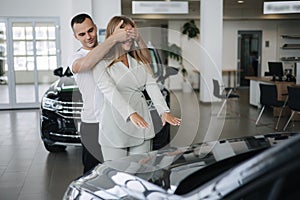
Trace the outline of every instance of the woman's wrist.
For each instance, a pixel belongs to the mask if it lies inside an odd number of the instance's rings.
[[[163,111],[160,116],[167,115],[165,114],[170,114],[170,111],[168,110],[164,111]]]
[[[133,116],[134,115],[138,113],[136,112],[132,112],[134,113],[131,113],[129,117]]]

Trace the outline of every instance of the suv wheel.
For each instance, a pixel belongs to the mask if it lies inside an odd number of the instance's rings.
[[[54,153],[57,152],[61,152],[65,151],[66,147],[67,146],[59,145],[52,145],[48,144],[45,142],[44,141],[44,145],[46,149],[50,152]]]

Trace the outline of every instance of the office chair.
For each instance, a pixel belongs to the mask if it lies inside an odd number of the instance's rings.
[[[278,129],[278,125],[282,114],[283,109],[286,105],[286,101],[280,101],[278,100],[277,87],[276,85],[262,84],[260,82],[259,86],[260,90],[260,103],[262,107],[262,108],[257,119],[255,124],[257,125],[264,111],[265,107],[273,107],[271,108],[277,107],[281,107],[281,109],[277,122],[275,129],[277,130]]]
[[[300,87],[296,87],[288,86],[288,99],[287,104],[289,108],[290,108],[292,112],[288,120],[283,129],[283,131],[285,131],[288,125],[293,117],[295,113],[296,112],[300,112]]]
[[[232,93],[233,88],[228,88],[220,89],[222,88],[217,80],[213,79],[213,95],[218,98],[224,100],[222,105],[217,115],[219,117],[228,99],[231,99],[235,98],[235,99],[239,98],[239,95],[235,94]]]

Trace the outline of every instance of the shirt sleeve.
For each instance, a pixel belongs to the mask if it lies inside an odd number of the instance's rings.
[[[73,72],[73,67],[72,67],[74,62],[79,59],[85,56],[79,53],[77,53],[75,54],[68,59],[68,66],[71,71],[73,75],[77,74]]]
[[[135,111],[123,97],[119,92],[114,82],[111,78],[106,69],[107,67],[106,62],[104,61],[100,61],[93,69],[93,76],[98,88],[100,89],[104,96],[120,114],[125,121],[128,121],[131,114],[135,112]]]
[[[148,73],[147,74],[147,79],[146,86],[146,90],[154,105],[159,115],[160,115],[165,112],[170,112],[170,110],[165,100],[165,99],[160,90],[155,79]]]

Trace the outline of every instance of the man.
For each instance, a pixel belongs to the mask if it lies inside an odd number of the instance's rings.
[[[135,36],[134,31],[122,29],[120,28],[123,22],[118,25],[112,37],[105,40],[100,44],[98,44],[97,32],[97,28],[92,19],[89,15],[82,13],[84,14],[79,14],[73,17],[71,21],[71,26],[75,38],[80,42],[82,46],[69,60],[69,66],[73,74],[82,95],[83,103],[83,109],[81,115],[81,125],[80,130],[82,146],[83,146],[82,159],[84,167],[83,173],[85,173],[95,167],[98,163],[103,161],[100,145],[98,143],[99,117],[101,106],[103,99],[103,95],[97,87],[91,70],[116,43],[125,41]]]

